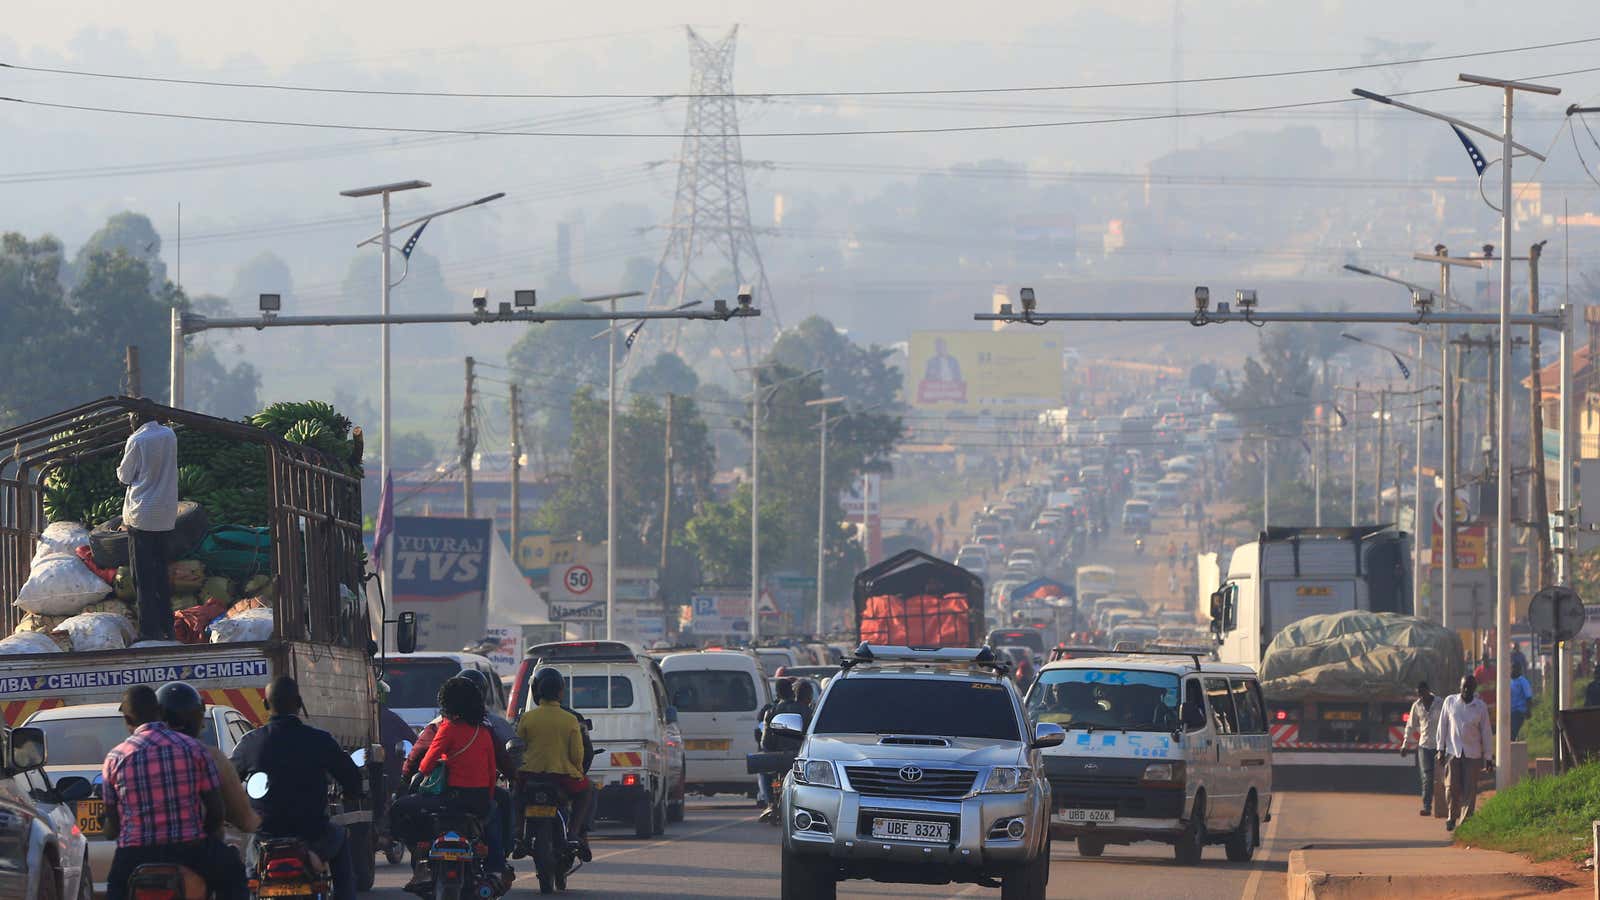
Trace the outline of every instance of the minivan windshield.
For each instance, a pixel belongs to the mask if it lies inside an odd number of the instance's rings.
[[[1073,729],[1172,732],[1179,724],[1179,678],[1174,674],[1120,669],[1069,668],[1044,670],[1028,694],[1026,706],[1030,721],[1056,723],[1069,730]]]
[[[388,706],[392,709],[436,708],[439,689],[444,682],[461,671],[461,663],[452,658],[424,657],[400,658],[390,657],[385,661],[384,678],[389,686]]]
[[[1015,741],[1020,740],[1015,711],[1008,692],[1002,685],[986,680],[864,677],[835,679],[813,726],[813,734],[905,734]]]

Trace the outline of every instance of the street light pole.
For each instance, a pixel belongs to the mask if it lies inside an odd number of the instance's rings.
[[[816,608],[816,621],[815,634],[818,638],[824,634],[824,597],[826,516],[827,452],[829,406],[844,402],[844,397],[830,397],[806,402],[806,406],[820,408],[820,448],[818,486],[818,514]]]
[[[1496,572],[1495,646],[1496,672],[1495,740],[1496,788],[1501,791],[1511,785],[1511,723],[1510,670],[1504,649],[1508,646],[1511,610],[1509,545],[1511,493],[1511,372],[1511,267],[1507,259],[1500,264],[1498,354],[1498,378],[1500,394],[1496,428],[1497,525],[1495,544]],[[1502,179],[1500,244],[1503,256],[1510,256],[1514,231],[1513,190],[1513,113],[1515,91],[1523,90],[1546,95],[1560,94],[1559,88],[1462,74],[1459,80],[1503,89]]]
[[[615,441],[616,371],[616,327],[607,328],[608,352],[607,454],[607,482],[606,513],[607,520],[606,579],[606,637],[608,641],[615,639],[616,529],[616,445]],[[614,296],[609,302],[609,312],[615,317],[617,300]]]
[[[751,366],[752,386],[751,429],[751,495],[751,614],[749,626],[752,644],[759,638],[760,546],[759,474],[760,470],[759,444],[760,432],[760,373],[763,366]]]

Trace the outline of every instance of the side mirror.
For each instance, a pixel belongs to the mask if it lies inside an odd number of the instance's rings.
[[[416,612],[406,611],[398,615],[396,623],[396,646],[399,653],[408,654],[415,652],[417,648],[418,636],[418,626]]]
[[[45,734],[41,729],[34,727],[18,727],[11,731],[6,763],[8,769],[17,772],[40,768],[47,764],[47,755]]]
[[[350,753],[350,758],[357,768],[363,768],[367,765],[368,755],[366,748],[358,748]]]
[[[805,724],[801,715],[793,713],[785,713],[772,717],[769,726],[774,733],[795,737],[803,737],[805,730]]]
[[[1213,621],[1214,625],[1219,624],[1224,617],[1225,607],[1225,593],[1222,589],[1214,592],[1210,595],[1209,610],[1209,616]]]
[[[247,796],[256,800],[261,800],[267,795],[269,784],[268,776],[263,772],[254,772],[245,780],[244,785]]]
[[[664,713],[666,722],[670,724],[674,724],[678,722],[679,718],[678,712],[676,706],[667,706]]]
[[[395,748],[396,754],[402,758],[408,757],[414,747],[414,743],[409,740],[403,740],[396,743]]]
[[[96,793],[96,788],[88,779],[80,776],[67,776],[56,781],[54,786],[57,797],[64,803],[73,803],[92,798]]]
[[[1183,723],[1186,730],[1192,731],[1205,729],[1207,722],[1205,710],[1200,706],[1193,703],[1186,703],[1183,708]]]
[[[1060,725],[1053,723],[1037,723],[1034,730],[1034,738],[1030,746],[1034,749],[1042,749],[1061,745],[1065,741],[1066,735],[1065,731]]]

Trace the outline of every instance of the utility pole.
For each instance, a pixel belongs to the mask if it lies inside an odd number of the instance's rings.
[[[1416,600],[1420,597],[1423,578],[1422,549],[1422,536],[1426,518],[1423,483],[1423,419],[1421,405],[1413,410],[1416,417],[1414,424],[1415,435],[1414,462],[1412,545],[1412,597],[1414,614],[1422,614]],[[1417,358],[1419,366],[1419,381],[1426,381],[1426,365],[1425,361],[1426,341],[1425,332],[1419,332],[1417,340]],[[1441,393],[1443,389],[1444,376],[1441,371]]]
[[[1321,498],[1321,480],[1326,461],[1325,449],[1325,438],[1322,425],[1322,410],[1320,404],[1317,408],[1316,438],[1317,447],[1313,454],[1312,462],[1314,494],[1314,525],[1320,527],[1322,523]]]
[[[124,392],[125,396],[139,398],[143,396],[142,392],[139,353],[139,348],[135,345],[128,345],[125,349],[125,371]]]
[[[670,542],[670,523],[674,484],[673,480],[674,466],[673,438],[674,434],[674,414],[676,397],[674,393],[668,393],[666,397],[664,463],[665,470],[663,506],[659,560],[659,568],[664,571],[668,562],[668,553]]]
[[[818,506],[816,609],[815,635],[820,638],[824,634],[825,562],[826,541],[827,453],[829,406],[845,402],[843,397],[830,397],[805,402],[807,406],[820,408],[820,450],[818,484],[819,501]]]
[[[468,518],[474,517],[473,464],[477,441],[474,406],[475,396],[475,360],[469,355],[465,360],[465,390],[464,401],[458,433],[458,441],[460,449],[460,464],[463,476],[464,498],[464,515]]]
[[[1376,446],[1377,467],[1375,479],[1374,514],[1374,523],[1383,521],[1381,499],[1383,479],[1385,468],[1385,454],[1387,435],[1388,402],[1389,390],[1384,388],[1378,392],[1379,399],[1378,418],[1379,425]]]
[[[760,548],[760,525],[759,492],[760,457],[759,452],[761,393],[760,374],[763,367],[752,365],[751,434],[751,575],[750,602],[751,616],[749,625],[752,644],[759,638]]]
[[[1529,518],[1533,520],[1532,536],[1536,542],[1537,570],[1530,566],[1530,593],[1551,583],[1551,552],[1547,487],[1543,440],[1544,429],[1540,329],[1535,327],[1530,329],[1529,344],[1531,381],[1530,402],[1530,462],[1531,474]],[[1545,240],[1530,245],[1528,262],[1530,279],[1529,312],[1539,312],[1539,264]]]
[[[1270,439],[1264,439],[1261,457],[1263,477],[1263,498],[1262,531],[1266,533],[1270,524],[1270,498],[1271,446]]]
[[[1358,474],[1357,465],[1359,436],[1352,420],[1346,424],[1349,429],[1350,483],[1350,503],[1349,526],[1356,527],[1358,520]],[[1358,413],[1360,400],[1360,386],[1358,381],[1352,397],[1352,417]]]
[[[511,482],[510,486],[511,500],[510,540],[513,558],[517,558],[520,538],[521,493],[520,484],[522,446],[521,442],[519,386],[513,381],[509,386],[511,463]]]

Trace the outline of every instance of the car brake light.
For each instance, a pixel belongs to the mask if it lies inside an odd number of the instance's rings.
[[[623,786],[630,787],[638,785],[639,781],[639,776],[634,773],[623,774],[621,782]]]
[[[1410,716],[1409,711],[1401,714],[1401,721],[1404,723],[1409,723]]]
[[[1283,721],[1287,719],[1287,712],[1281,709],[1276,711],[1275,710],[1274,718],[1278,721]]]

